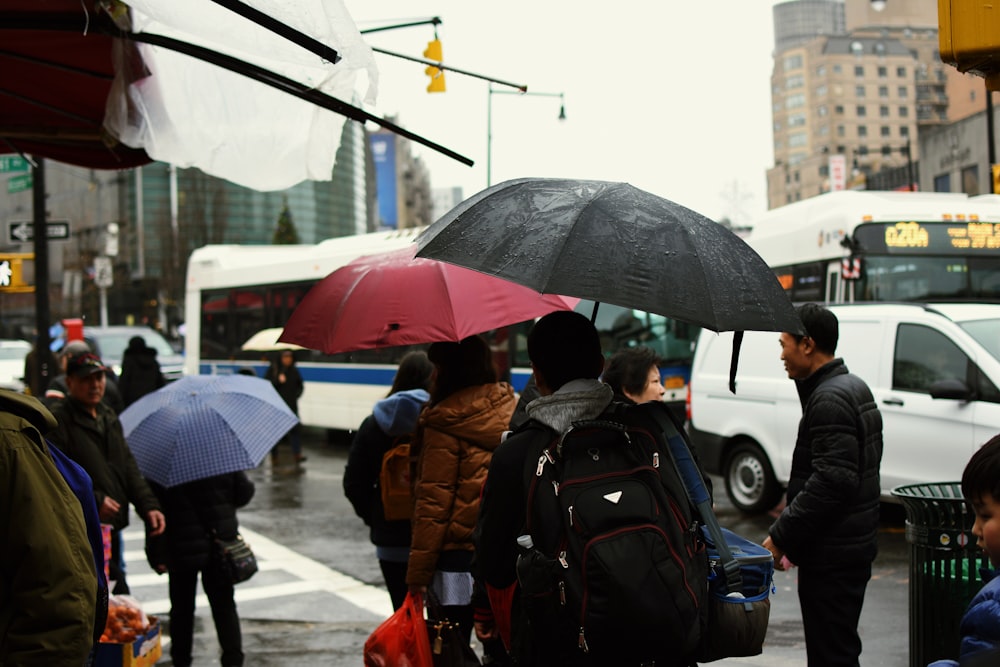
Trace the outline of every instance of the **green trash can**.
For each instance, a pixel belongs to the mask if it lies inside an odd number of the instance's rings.
[[[959,482],[899,486],[891,491],[902,503],[906,513],[906,539],[910,546],[909,623],[910,667],[923,667],[937,659],[957,659],[960,641],[959,627],[962,616],[970,601],[983,585],[978,573],[979,567],[989,567],[988,559],[977,546],[972,530],[975,517],[971,506],[964,500]]]

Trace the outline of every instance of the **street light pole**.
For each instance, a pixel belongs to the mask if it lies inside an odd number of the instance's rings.
[[[508,95],[533,96],[554,97],[560,98],[560,109],[558,119],[563,122],[566,118],[564,100],[564,93],[532,92],[528,92],[525,90],[515,91],[499,90],[494,88],[491,81],[488,88],[487,138],[487,188],[492,185],[492,98],[493,94]]]

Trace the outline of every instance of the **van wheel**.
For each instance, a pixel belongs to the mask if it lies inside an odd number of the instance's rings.
[[[753,443],[745,441],[735,444],[725,466],[724,475],[726,491],[731,501],[738,510],[747,513],[760,513],[775,506],[780,498],[781,490],[777,482],[769,460],[760,447]]]

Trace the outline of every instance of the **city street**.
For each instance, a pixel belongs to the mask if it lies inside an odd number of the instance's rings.
[[[276,468],[268,460],[250,474],[257,486],[256,496],[239,515],[243,534],[257,555],[261,570],[249,581],[236,587],[248,667],[292,667],[300,665],[355,667],[362,664],[362,646],[373,629],[392,612],[367,530],[342,493],[342,478],[349,442],[345,437],[329,443],[322,431],[306,429],[304,441],[308,461],[297,471],[286,448]],[[865,647],[861,663],[867,667],[908,667],[908,547],[904,538],[902,510],[896,506],[884,506],[880,553],[862,617],[861,632]],[[762,656],[712,662],[721,667],[806,667],[794,571],[776,575],[768,637]],[[155,575],[145,562],[142,528],[133,515],[133,525],[125,532],[129,585],[148,613],[166,619],[169,609],[166,576]],[[203,594],[197,601],[195,660],[196,665],[219,664],[218,647],[207,601]],[[718,514],[722,524],[758,543],[764,536],[771,517],[742,518],[727,504],[720,480],[716,479]],[[164,656],[158,664],[169,665],[169,620],[164,635]]]

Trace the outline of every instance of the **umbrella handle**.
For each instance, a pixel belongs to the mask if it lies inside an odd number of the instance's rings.
[[[600,302],[596,301],[595,300],[591,318],[591,323],[596,323],[596,319],[598,312]]]

